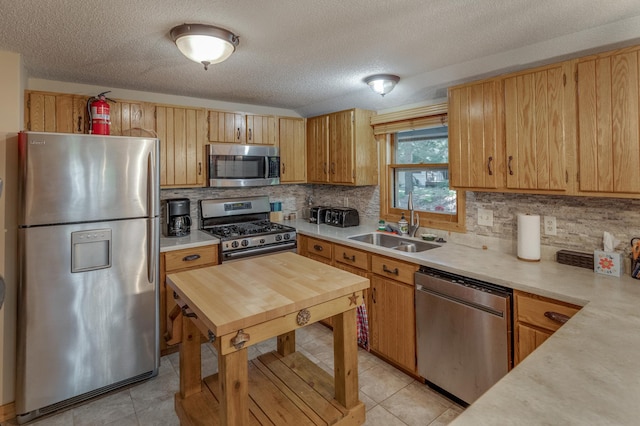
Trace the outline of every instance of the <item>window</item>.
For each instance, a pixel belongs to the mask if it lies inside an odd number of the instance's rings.
[[[446,104],[432,106],[377,116],[371,120],[375,133],[381,146],[381,160],[386,167],[382,167],[380,182],[381,218],[396,223],[404,212],[407,217],[409,192],[413,192],[414,211],[419,215],[421,227],[459,231],[464,231],[465,205],[465,192],[449,189],[448,129],[446,122]]]
[[[448,156],[448,140],[447,127],[439,126],[433,128],[398,132],[393,135],[393,140],[394,163],[391,168],[393,172],[392,181],[393,195],[392,199],[394,208],[407,209],[408,194],[413,191],[414,209],[420,211],[430,212],[453,215],[457,213],[456,191],[449,189]]]

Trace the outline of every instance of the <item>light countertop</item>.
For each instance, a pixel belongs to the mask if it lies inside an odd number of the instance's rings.
[[[346,239],[349,236],[375,232],[377,222],[365,221],[359,227],[341,228],[298,221],[284,222],[297,228],[298,234],[317,236],[330,241],[498,284],[515,289],[525,291],[584,306],[573,318],[459,416],[453,425],[483,425],[596,424],[637,425],[640,417],[640,281],[627,276],[619,278],[600,275],[586,269],[560,264],[554,261],[528,262],[520,261],[513,255],[445,242],[438,248],[419,253],[407,253]]]
[[[220,240],[207,233],[197,230],[192,230],[188,236],[180,237],[167,237],[162,235],[160,239],[160,252],[164,252],[197,247],[216,244],[219,244]]]

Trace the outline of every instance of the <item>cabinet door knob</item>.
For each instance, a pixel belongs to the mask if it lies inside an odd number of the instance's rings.
[[[508,171],[510,175],[512,175],[514,174],[512,168],[512,164],[513,156],[509,156],[508,159]]]
[[[323,251],[323,247],[320,245],[317,244],[312,247],[317,251]]]
[[[248,139],[251,140],[252,140],[252,129],[250,128],[248,132]]]
[[[237,139],[240,140],[241,133],[240,132],[240,128],[237,128]]]
[[[489,156],[488,159],[487,167],[488,169],[488,173],[490,176],[493,175],[492,166],[493,157],[491,156]]]

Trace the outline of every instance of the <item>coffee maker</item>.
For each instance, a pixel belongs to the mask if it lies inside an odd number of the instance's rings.
[[[190,200],[186,198],[178,198],[174,199],[166,199],[166,236],[173,237],[180,237],[189,235],[191,223],[190,214]]]

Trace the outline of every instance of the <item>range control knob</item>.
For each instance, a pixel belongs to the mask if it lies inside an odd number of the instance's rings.
[[[284,237],[285,240],[289,240],[290,238],[290,234],[285,234]]]
[[[247,247],[249,244],[249,240],[245,239],[243,240],[242,240],[241,244],[243,247]]]
[[[281,241],[282,239],[282,235],[276,235],[275,238],[276,241]]]
[[[231,245],[233,248],[237,248],[239,245],[238,241],[233,241],[231,244]]]
[[[260,239],[259,242],[260,244],[264,244],[266,242],[265,239]]]

